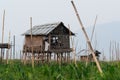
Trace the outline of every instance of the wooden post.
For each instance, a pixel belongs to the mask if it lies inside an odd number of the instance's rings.
[[[10,61],[12,58],[12,47],[11,45],[10,54]],[[12,40],[11,43],[12,45]]]
[[[116,46],[115,50],[116,48],[115,52],[116,50],[116,61],[120,60],[119,59],[118,55],[119,56],[118,50],[119,48],[117,41],[115,44]]]
[[[118,62],[119,60],[119,55],[120,57],[119,52],[119,42],[117,46],[118,48]]]
[[[66,51],[64,54],[64,63],[68,63],[66,61]]]
[[[63,55],[61,51],[60,56],[60,62],[62,65],[62,55]]]
[[[32,34],[32,17],[30,17],[30,22],[31,34],[31,47],[32,59],[32,68],[34,68],[34,58],[33,47]]]
[[[47,53],[46,52],[47,56],[47,64],[49,61],[49,54]]]
[[[109,58],[111,62],[111,40],[110,42],[109,53]]]
[[[22,62],[23,57],[22,52],[20,49],[20,61]]]
[[[117,44],[115,40],[115,48],[116,58],[116,62],[117,60]]]
[[[76,14],[78,20],[80,25],[81,25],[82,30],[84,34],[89,48],[92,54],[93,58],[96,63],[98,69],[100,73],[103,73],[99,63],[98,60],[97,60],[95,55],[94,52],[93,48],[87,34],[85,30],[79,15],[77,10],[73,1],[71,1],[72,4]]]
[[[26,65],[26,61],[27,53],[26,51],[24,54],[24,65]]]
[[[3,18],[2,31],[2,45],[4,41],[4,28],[5,16],[5,9],[3,14]],[[3,53],[2,52],[3,52],[1,47],[1,62],[2,62]]]
[[[6,62],[8,65],[8,60],[10,48],[10,44],[9,46],[10,42],[10,33],[9,31],[9,35],[8,44],[8,49],[6,55]]]
[[[113,44],[111,50],[112,48],[112,63],[114,59],[114,46]]]
[[[49,42],[49,49],[48,50],[52,49],[51,48],[51,35],[50,34],[48,40],[49,38],[48,44]]]
[[[74,45],[74,40],[72,40],[70,28],[70,26],[68,24],[69,29],[69,33],[70,39],[72,43],[72,51],[74,56],[74,60],[73,58],[74,61],[75,66],[76,64],[76,53]]]
[[[15,36],[14,34],[13,41],[14,39],[13,44],[13,59],[15,59]]]

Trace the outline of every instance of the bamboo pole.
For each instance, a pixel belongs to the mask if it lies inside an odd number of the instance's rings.
[[[85,30],[79,15],[77,10],[73,1],[71,1],[72,5],[74,9],[78,20],[80,25],[81,25],[82,30],[86,39],[88,46],[92,54],[93,58],[96,63],[98,69],[100,73],[103,73],[100,65],[97,59],[96,60],[96,56],[95,56],[93,48],[87,34]]]
[[[96,16],[93,28],[92,30],[91,41],[92,42],[93,37],[94,33],[97,20],[97,14]]]
[[[111,47],[112,51],[112,63],[114,59],[113,53],[114,55],[114,45],[112,43],[112,49]]]
[[[15,59],[15,36],[14,34],[13,41],[14,39],[13,44],[13,59]]]
[[[92,31],[91,38],[91,42],[92,44],[93,34],[94,36],[95,27],[97,19],[97,15],[95,19],[95,20]],[[88,58],[90,57],[88,57],[87,56],[86,62],[86,67],[88,63],[89,58],[88,60]],[[89,51],[91,51],[89,49],[85,52],[88,53],[88,55],[89,56],[89,55],[91,53],[88,52]],[[87,50],[88,46],[87,45],[86,43],[86,50]],[[95,48],[96,48],[96,47],[95,46]]]
[[[6,62],[8,65],[8,60],[10,49],[10,44],[9,46],[10,42],[10,33],[9,31],[9,35],[8,44],[8,48],[6,56]]]
[[[76,54],[74,46],[74,43],[71,36],[70,25],[68,23],[69,30],[69,34],[72,45],[72,50],[74,58],[73,58],[75,66],[76,64]]]
[[[4,9],[3,17],[2,30],[2,45],[4,41],[4,29],[5,17],[5,11]],[[3,55],[2,56],[3,52],[2,54],[2,47],[1,50],[1,61],[2,63],[2,59]]]
[[[12,58],[12,48],[11,46],[10,53],[10,61]],[[12,45],[12,40],[11,43]]]
[[[109,53],[109,58],[111,62],[111,40],[110,42]]]
[[[115,48],[116,58],[116,62],[118,58],[117,51],[117,42],[115,40]]]
[[[34,55],[33,50],[33,46],[32,33],[32,17],[30,17],[30,22],[31,34],[31,45],[32,57],[32,68],[34,68]]]
[[[104,50],[101,52],[103,53],[102,58],[103,56],[103,61],[105,61],[105,59]]]
[[[119,55],[120,57],[119,52],[119,41],[117,46],[118,48],[118,62],[119,60]]]
[[[119,52],[118,54],[119,47],[117,41],[116,43],[116,59],[118,62],[119,58]]]

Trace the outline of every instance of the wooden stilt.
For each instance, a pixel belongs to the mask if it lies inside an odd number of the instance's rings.
[[[11,46],[10,53],[10,61],[12,58],[12,48]],[[12,42],[11,43],[12,45]]]
[[[43,51],[43,59],[42,60],[44,64],[45,59],[45,55]]]
[[[61,56],[59,52],[58,54],[58,59],[60,65],[61,63]]]
[[[26,61],[27,53],[26,51],[24,54],[24,65],[26,65]]]
[[[57,64],[58,62],[58,53],[56,53],[57,55]]]
[[[50,52],[50,63],[51,61],[52,54]]]
[[[61,52],[60,56],[61,54],[61,65],[63,62],[63,54]]]
[[[20,59],[22,63],[23,61],[23,51],[20,51]]]
[[[48,62],[48,53],[46,53],[47,57],[47,64]]]
[[[64,61],[66,64],[66,51],[64,54]]]
[[[54,54],[54,61],[56,61],[56,54]]]
[[[6,64],[8,64],[8,55],[9,57],[8,53],[9,55],[9,50],[7,50],[6,55]]]
[[[65,54],[67,55],[67,64],[69,62],[68,55],[69,54]]]

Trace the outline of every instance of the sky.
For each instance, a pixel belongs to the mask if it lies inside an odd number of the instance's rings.
[[[8,35],[10,30],[11,34],[11,42],[12,40],[13,35],[16,35],[16,42],[17,40],[16,47],[20,48],[18,47],[25,42],[24,41],[23,36],[21,39],[21,34],[23,33],[30,28],[30,17],[32,17],[33,21],[33,26],[36,25],[40,25],[42,24],[55,22],[62,21],[67,27],[68,23],[71,27],[71,30],[76,33],[76,32],[80,30],[80,26],[77,19],[73,8],[71,2],[71,0],[0,0],[0,32],[2,31],[2,18],[4,9],[6,11],[5,18],[5,34],[4,41],[7,42],[8,40]],[[120,0],[74,0],[74,2],[77,8],[82,21],[84,26],[87,28],[93,26],[96,15],[98,16],[98,18],[96,26],[114,22],[120,22]],[[0,38],[2,34],[0,33]]]

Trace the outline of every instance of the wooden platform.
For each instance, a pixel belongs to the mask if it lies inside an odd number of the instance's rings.
[[[0,43],[0,48],[5,48],[10,49],[11,45],[7,43]]]
[[[58,49],[60,50],[54,49],[46,51],[37,50],[33,50],[33,53],[58,53],[71,52],[72,51],[71,47],[70,49]],[[31,49],[27,49],[25,50],[24,48],[23,53],[27,52],[30,53],[32,52]]]

